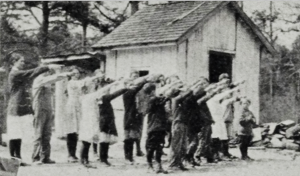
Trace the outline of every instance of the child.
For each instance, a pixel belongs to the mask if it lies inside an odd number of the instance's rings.
[[[193,98],[193,94],[192,90],[191,90],[186,87],[184,87],[183,89],[182,87],[180,94],[174,98],[172,103],[173,103],[172,107],[173,113],[174,118],[172,126],[172,140],[171,144],[170,153],[169,164],[170,162],[169,169],[171,170],[180,168],[179,169],[184,171],[187,170],[182,163],[185,158],[187,150],[188,125],[190,118],[189,114],[190,110],[190,104],[193,102],[191,101]]]
[[[104,94],[106,92],[113,86],[117,85],[120,82],[115,82],[110,84],[100,89],[98,89],[95,93],[92,88],[93,84],[89,86],[90,90],[85,94],[82,97],[82,115],[80,123],[79,134],[79,138],[82,142],[82,147],[80,153],[80,162],[86,167],[94,167],[89,164],[89,158],[88,156],[89,150],[91,143],[98,143],[99,141],[99,136],[100,132],[99,125],[100,121],[99,120],[99,111],[98,107],[97,100],[101,98]]]
[[[221,141],[223,157],[225,159],[235,159],[236,157],[230,154],[229,151],[229,141],[232,137],[233,138],[232,132],[234,116],[234,107],[232,103],[231,103],[227,105],[227,106],[223,116],[225,122],[228,138],[228,140],[223,140]],[[231,83],[231,81],[228,74],[226,73],[222,73],[219,78],[219,82],[225,81],[225,88],[221,91],[223,92],[232,88],[239,86],[239,85],[244,83],[246,81]],[[231,98],[229,95],[227,98]]]
[[[148,114],[147,133],[148,134],[146,142],[147,157],[147,161],[149,166],[149,170],[153,170],[152,160],[155,151],[156,153],[155,157],[158,164],[158,169],[157,167],[156,173],[162,173],[166,174],[168,172],[163,169],[161,163],[161,157],[163,153],[163,149],[165,136],[167,131],[167,124],[168,118],[166,114],[165,108],[165,104],[168,99],[172,97],[175,93],[167,93],[171,88],[174,84],[169,86],[165,86],[159,89],[157,95],[155,95],[156,85],[152,83],[148,83],[144,85],[143,91],[150,97],[147,110]]]
[[[221,161],[222,160],[219,155],[219,153],[221,150],[221,141],[228,140],[227,132],[225,123],[224,122],[223,116],[226,109],[227,105],[231,103],[231,101],[235,100],[238,98],[234,98],[228,99],[228,98],[232,93],[240,90],[237,88],[233,88],[235,89],[228,90],[224,92],[217,94],[207,101],[208,106],[212,116],[215,123],[212,126],[212,151],[214,155],[215,155],[217,160]],[[220,92],[222,90],[222,86],[220,86],[217,88]],[[226,99],[226,101],[222,100]]]
[[[248,148],[252,139],[253,135],[252,130],[253,126],[256,125],[256,121],[254,116],[253,115],[253,114],[249,109],[251,102],[249,99],[243,98],[245,99],[241,99],[241,116],[239,120],[239,127],[238,134],[241,142],[239,147],[241,152],[242,157],[240,158],[243,160],[249,161],[253,160],[248,155]]]
[[[136,97],[137,93],[141,90],[146,83],[150,81],[156,82],[161,75],[150,75],[142,77],[136,78],[138,77],[136,72],[132,72],[131,75],[131,80],[136,87],[136,88],[129,90],[125,93],[123,94],[124,112],[124,137],[125,135],[124,144],[124,151],[126,163],[130,164],[130,165],[134,164],[133,155],[133,150],[134,144],[135,142],[139,142],[139,140],[141,136],[141,116],[139,116],[137,109]]]
[[[119,87],[112,91],[109,90],[109,89],[102,93],[103,95],[99,98],[98,102],[99,106],[100,121],[99,125],[100,129],[100,146],[99,150],[100,154],[100,162],[108,166],[112,165],[108,162],[108,157],[109,145],[111,145],[117,142],[117,135],[118,137],[115,121],[115,117],[112,105],[111,106],[111,101],[119,96],[123,94],[128,90],[125,86],[125,83],[123,86]],[[129,88],[133,89],[136,86],[132,85]]]

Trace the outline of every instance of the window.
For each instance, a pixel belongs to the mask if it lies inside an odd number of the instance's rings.
[[[219,82],[218,81],[219,76],[223,73],[227,73],[229,76],[231,80],[232,76],[232,55],[226,53],[210,51],[209,56],[209,79],[211,83]]]

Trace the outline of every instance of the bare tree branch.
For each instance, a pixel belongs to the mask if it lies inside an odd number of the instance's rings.
[[[123,15],[125,15],[126,11],[128,8],[130,4],[130,2],[128,2],[124,10],[123,11]]]
[[[300,23],[300,22],[296,20],[297,21],[285,20],[287,19],[278,18],[278,20],[285,21],[285,22],[295,24]]]
[[[102,4],[102,5],[97,2],[95,3],[97,3],[106,9],[106,10],[111,11],[118,15],[123,15],[116,12],[116,11],[107,7]]]
[[[285,32],[284,33],[293,31],[296,32],[300,32],[300,30],[295,28],[289,28],[291,29],[283,30],[282,28],[281,32]]]
[[[67,20],[68,21],[64,20],[65,21],[58,20],[54,20],[52,21],[51,21],[48,23],[55,24],[67,23],[70,24],[81,25],[81,23],[77,23],[73,21]]]
[[[118,23],[118,21],[109,17],[101,11],[99,7],[95,4],[94,5],[94,6],[100,13],[102,15],[109,20],[115,23]]]
[[[29,11],[36,21],[41,27],[42,24],[41,23],[35,15],[30,7],[26,10]]]

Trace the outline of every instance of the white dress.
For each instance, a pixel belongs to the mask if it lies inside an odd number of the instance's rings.
[[[225,122],[224,115],[226,109],[226,105],[224,103],[220,103],[220,100],[222,96],[222,94],[217,94],[219,95],[216,95],[209,100],[207,101],[207,105],[211,113],[213,119],[215,123],[213,124],[212,125],[212,138],[218,138],[221,140],[228,140],[228,138],[226,126]]]
[[[79,136],[79,140],[88,142],[93,143],[99,143],[100,139],[99,138],[100,131],[99,122],[99,108],[97,102],[97,98],[100,97],[99,92],[95,92],[87,94],[81,96],[82,104],[82,116],[80,124]]]
[[[77,133],[79,132],[79,124],[81,117],[81,100],[80,100],[82,93],[82,89],[84,85],[84,81],[80,80],[71,80],[68,82],[67,89],[68,97],[66,105],[66,115],[63,121],[64,126],[63,124],[64,130],[63,128],[64,134]]]

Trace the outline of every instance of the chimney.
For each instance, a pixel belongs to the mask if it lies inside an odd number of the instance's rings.
[[[139,1],[130,1],[131,11],[131,15],[135,14],[139,9]]]

